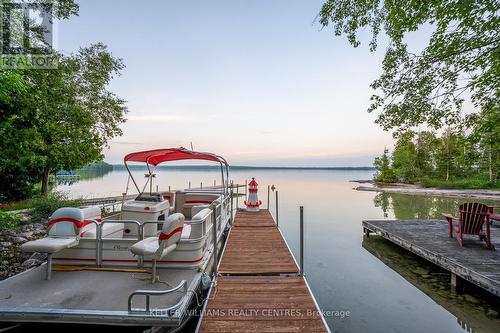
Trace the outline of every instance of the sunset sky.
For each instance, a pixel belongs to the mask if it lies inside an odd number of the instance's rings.
[[[293,166],[369,166],[385,147],[393,147],[393,138],[374,123],[375,115],[366,113],[371,93],[369,85],[381,73],[381,62],[385,49],[383,41],[377,53],[370,53],[367,44],[369,30],[361,47],[353,48],[344,37],[335,37],[332,29],[323,29],[315,19],[324,0],[292,1],[162,1],[80,0],[80,15],[58,24],[57,48],[65,53],[74,52],[81,46],[100,41],[108,45],[114,56],[122,58],[126,66],[122,76],[114,79],[111,89],[128,102],[129,111],[127,124],[122,125],[124,135],[113,140],[105,151],[105,161],[118,164],[127,152],[165,147],[189,146],[192,141],[195,150],[216,152],[224,156],[234,165]]]

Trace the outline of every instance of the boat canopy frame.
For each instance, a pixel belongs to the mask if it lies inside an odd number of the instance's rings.
[[[225,159],[219,155],[206,152],[199,152],[187,149],[183,147],[177,148],[169,148],[141,151],[127,154],[124,158],[124,163],[129,175],[130,179],[132,179],[134,185],[140,195],[144,193],[147,185],[150,184],[150,192],[152,192],[152,180],[156,166],[164,162],[186,160],[203,160],[215,162],[220,165],[221,175],[221,185],[222,195],[228,194],[229,182],[229,165]],[[141,162],[146,164],[148,171],[146,183],[141,191],[129,168],[128,162]]]

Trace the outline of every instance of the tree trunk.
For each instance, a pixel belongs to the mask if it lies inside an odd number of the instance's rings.
[[[41,190],[41,194],[43,195],[47,195],[48,193],[49,186],[49,182],[50,168],[48,167],[46,167],[43,172],[42,179]]]
[[[493,173],[492,156],[492,144],[490,144],[489,147],[489,178],[490,182],[493,181]]]

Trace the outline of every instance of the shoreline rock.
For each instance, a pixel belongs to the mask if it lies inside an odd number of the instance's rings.
[[[46,225],[45,220],[23,214],[21,217],[21,222],[15,230],[8,229],[0,231],[0,281],[17,274],[32,267],[42,264],[46,259],[46,255],[37,253],[31,254],[23,254],[20,250],[20,246],[27,241],[40,238],[46,235]]]

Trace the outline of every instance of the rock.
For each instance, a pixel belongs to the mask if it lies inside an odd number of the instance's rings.
[[[13,244],[11,242],[7,242],[8,241],[4,242],[1,242],[0,245],[2,248],[10,248]]]
[[[27,242],[27,239],[23,237],[22,237],[17,236],[12,238],[12,241],[17,244],[21,244]]]
[[[44,262],[37,259],[28,259],[22,263],[22,266],[27,269],[33,267],[38,266]]]
[[[24,232],[17,235],[20,237],[22,237],[27,239],[32,237],[33,236],[33,232],[31,231],[29,232]]]

